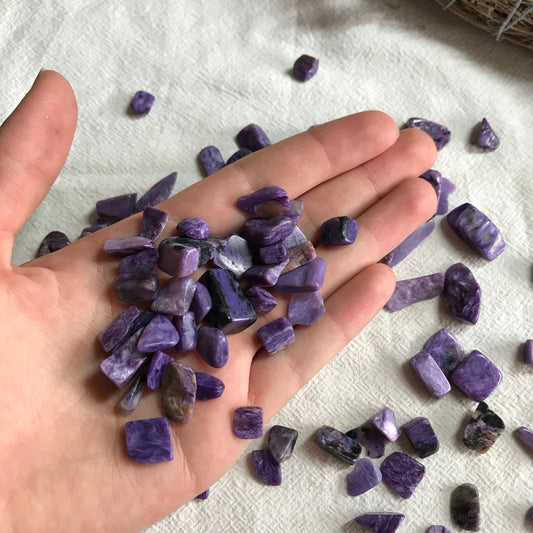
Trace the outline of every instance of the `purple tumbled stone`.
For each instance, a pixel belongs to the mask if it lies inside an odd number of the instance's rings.
[[[202,500],[204,500],[208,498],[209,496],[210,489],[206,489],[206,490],[196,496],[195,499]]]
[[[292,325],[287,318],[281,317],[268,323],[257,330],[257,336],[264,349],[270,354],[274,354],[282,350],[295,341],[295,333]]]
[[[517,435],[522,442],[529,448],[533,450],[533,430],[530,429],[524,426],[521,426],[515,430],[516,435]]]
[[[288,263],[288,259],[286,259],[279,264],[254,265],[244,272],[242,279],[246,281],[250,286],[271,287],[275,285],[279,278],[281,272]]]
[[[205,239],[210,235],[210,231],[208,223],[204,219],[200,218],[185,218],[180,221],[177,226],[177,230],[182,234],[187,237],[195,239]]]
[[[173,278],[169,280],[163,288],[161,288],[157,297],[152,303],[151,310],[158,313],[181,316],[188,312],[195,292],[197,283],[189,276],[184,278]]]
[[[144,237],[154,241],[160,236],[167,224],[169,217],[168,213],[151,206],[147,206],[143,211],[140,234],[141,237]]]
[[[237,135],[237,144],[242,148],[246,148],[253,152],[271,145],[271,142],[261,127],[253,123],[244,127]]]
[[[449,195],[456,189],[455,185],[449,180],[443,176],[441,176],[441,187],[439,199],[436,214],[442,214],[447,213],[448,209],[448,199]]]
[[[303,54],[294,62],[293,67],[293,74],[295,78],[299,81],[304,82],[310,80],[317,73],[319,65],[319,60],[309,55]]]
[[[63,248],[71,243],[71,242],[64,232],[57,231],[53,231],[46,235],[39,247],[37,252],[36,257],[40,257],[48,254]]]
[[[248,242],[243,238],[237,235],[232,235],[216,249],[213,256],[213,261],[216,266],[230,270],[239,279],[245,271],[253,265],[253,257]]]
[[[248,288],[245,293],[245,294],[248,299],[251,303],[254,309],[257,313],[265,314],[271,311],[277,304],[277,302],[273,295],[267,290],[258,286]]]
[[[460,363],[450,376],[451,381],[470,399],[480,402],[486,399],[500,383],[502,379],[502,375],[500,371],[487,357],[475,349]]]
[[[426,533],[451,533],[449,529],[444,526],[440,525],[432,525],[427,529]]]
[[[291,457],[293,452],[296,441],[299,433],[294,429],[279,425],[273,425],[269,431],[268,440],[268,447],[274,459],[278,463],[282,463]]]
[[[297,324],[304,325],[312,325],[320,318],[325,311],[325,307],[323,299],[320,293],[317,290],[316,292],[306,293],[301,293],[293,294],[291,297],[288,308],[288,319],[293,325]]]
[[[451,391],[451,386],[446,376],[428,351],[422,350],[410,359],[409,363],[414,372],[418,375],[432,396],[437,399],[441,398]]]
[[[252,439],[261,437],[263,434],[263,409],[260,407],[254,406],[238,407],[233,414],[233,423],[232,425],[234,434],[239,438],[244,439]]]
[[[386,407],[369,420],[389,441],[394,442],[400,437],[401,433],[396,424],[395,416],[393,412],[390,408]]]
[[[348,245],[353,243],[357,237],[359,226],[356,220],[348,216],[332,217],[321,224],[320,231],[321,243],[326,246],[335,246]]]
[[[190,304],[190,310],[194,315],[196,323],[199,324],[207,314],[210,310],[212,306],[212,300],[208,290],[202,283],[196,283],[195,287],[195,291]]]
[[[282,293],[293,293],[314,292],[320,290],[324,281],[326,269],[326,263],[322,258],[316,257],[315,259],[285,274],[281,274],[277,282],[273,287],[273,290]]]
[[[221,396],[225,390],[225,386],[222,380],[209,374],[201,372],[196,372],[196,382],[197,386],[196,399],[202,401],[215,399]]]
[[[138,301],[144,301],[153,300],[157,296],[159,288],[159,281],[157,275],[153,273],[122,273],[115,280],[114,285],[116,293],[119,299],[129,302]]]
[[[435,227],[435,220],[430,220],[419,227],[395,248],[392,252],[392,257],[388,265],[393,268],[396,265],[406,257],[426,239],[431,234]]]
[[[525,341],[523,349],[523,362],[526,364],[533,364],[533,339],[529,339]]]
[[[481,305],[481,289],[474,276],[470,270],[463,263],[456,263],[448,268],[445,274],[444,288],[442,293],[444,306],[447,313],[452,317],[462,322],[476,324],[479,318]]]
[[[463,442],[465,446],[479,453],[484,453],[488,451],[505,429],[504,423],[500,417],[487,407],[487,403],[481,402],[477,407],[473,417],[470,419],[465,428],[463,436]]]
[[[200,252],[197,248],[186,246],[172,242],[172,238],[162,240],[158,249],[159,255],[158,266],[164,272],[174,277],[179,278],[188,276],[200,267]]]
[[[125,194],[98,201],[96,204],[96,210],[99,217],[103,217],[123,219],[129,217],[133,212],[137,198],[137,193],[133,193],[129,194]]]
[[[493,260],[503,252],[505,248],[505,243],[500,232],[494,223],[483,213],[470,203],[464,203],[451,211],[447,216],[447,220],[450,226],[465,243],[473,250],[489,261]]]
[[[386,440],[384,434],[375,427],[359,427],[346,432],[346,435],[363,445],[367,450],[368,456],[371,458],[379,458],[383,456],[385,452],[385,448]]]
[[[134,412],[137,407],[139,403],[146,384],[146,374],[142,373],[144,374],[140,374],[122,399],[118,406],[119,410],[126,413],[130,413]]]
[[[229,352],[227,338],[225,334],[218,328],[210,326],[204,326],[198,329],[198,336],[196,349],[205,361],[211,366],[215,368],[221,368],[225,366],[228,360]]]
[[[132,305],[123,312],[103,331],[98,336],[98,338],[105,351],[109,352],[119,345],[126,337],[129,332],[131,327],[135,320],[140,314],[139,310],[136,306]]]
[[[154,248],[149,248],[123,258],[119,261],[119,268],[121,273],[144,273],[153,271],[153,270],[157,264],[158,258],[158,251]]]
[[[385,306],[389,311],[394,312],[402,309],[408,306],[418,302],[433,298],[441,294],[444,286],[444,273],[434,273],[436,274],[427,275],[415,278],[398,281],[396,283],[395,289],[391,297]]]
[[[373,460],[366,458],[360,458],[355,464],[353,471],[348,474],[346,478],[347,484],[347,491],[350,496],[357,496],[366,492],[379,484],[382,480],[382,475],[379,467]]]
[[[307,237],[305,235],[299,227],[295,225],[293,232],[287,237],[285,241],[289,249],[289,254],[291,248],[308,241]]]
[[[356,517],[353,521],[375,533],[394,533],[405,519],[405,515],[394,513],[367,513]]]
[[[428,352],[433,358],[447,377],[465,357],[465,352],[463,347],[453,335],[446,329],[442,328],[429,338],[423,349]]]
[[[148,114],[151,109],[153,105],[155,100],[155,96],[147,92],[143,91],[137,91],[134,95],[130,103],[130,107],[135,113],[142,114]]]
[[[288,247],[284,241],[269,246],[261,247],[258,250],[261,261],[265,264],[275,264],[280,263],[288,259]]]
[[[167,317],[157,314],[144,329],[137,345],[139,351],[145,353],[149,353],[167,349],[176,345],[179,340],[179,335],[176,329],[172,323]]]
[[[317,256],[316,251],[311,241],[306,240],[288,249],[288,254],[289,262],[282,271],[282,274],[292,271],[299,267],[312,261]]]
[[[198,158],[207,177],[225,166],[224,160],[220,151],[217,147],[211,145],[202,149],[199,154]]]
[[[243,227],[243,236],[247,241],[253,245],[262,246],[270,245],[284,240],[293,232],[296,222],[291,218],[284,216],[279,216],[266,219],[251,219],[246,222]]]
[[[424,465],[404,453],[398,452],[394,452],[383,460],[380,468],[383,476],[383,481],[393,490],[406,500],[411,497],[414,491],[423,478],[425,473],[425,469]]]
[[[111,222],[98,219],[98,222],[93,223],[92,225],[84,228],[83,229],[81,233],[80,238],[94,233],[111,225]]]
[[[168,198],[175,184],[177,177],[177,172],[173,172],[155,183],[136,203],[135,210],[137,212],[143,211],[147,207],[152,207],[162,202]]]
[[[179,316],[175,316],[172,318],[172,322],[178,332],[180,338],[178,342],[173,348],[178,352],[189,351],[195,349],[197,345],[198,335],[197,324],[195,318],[194,313],[190,312],[186,312],[185,314]]]
[[[283,189],[277,186],[267,186],[248,195],[242,196],[237,199],[237,207],[242,210],[250,214],[255,215],[257,206],[270,201],[275,201],[279,203],[284,207],[289,208],[290,206],[290,201],[287,192]]]
[[[176,361],[171,361],[166,366],[161,379],[161,405],[163,413],[172,420],[182,423],[187,423],[192,417],[196,395],[196,379],[195,372],[188,366]]]
[[[255,206],[255,216],[261,218],[268,218],[281,215],[290,217],[295,220],[299,220],[303,214],[304,202],[300,200],[296,200],[290,201],[289,207],[287,207],[275,200],[270,200]]]
[[[317,432],[314,439],[317,444],[327,452],[341,460],[350,464],[354,464],[361,452],[361,448],[360,444],[350,437],[335,428],[328,426],[322,426]]]
[[[425,458],[437,452],[439,448],[439,441],[428,419],[424,417],[418,417],[405,424],[402,428],[415,451],[420,458]]]
[[[143,464],[150,464],[173,460],[173,454],[169,423],[166,417],[148,419],[131,421],[125,423],[126,447],[128,456],[132,459]]]
[[[253,468],[257,476],[264,484],[272,486],[279,486],[282,481],[282,477],[281,468],[278,462],[277,463],[269,449],[264,449],[260,450],[255,450],[251,452]]]
[[[450,505],[451,515],[453,520],[458,527],[470,531],[479,531],[480,523],[480,506],[479,493],[476,487],[468,482],[455,488],[451,494]]]
[[[477,138],[476,144],[480,147],[490,150],[495,150],[500,146],[500,141],[498,137],[490,125],[486,118],[483,118],[481,122],[480,129]]]
[[[103,249],[108,256],[117,257],[124,257],[149,248],[154,248],[154,245],[152,241],[146,238],[138,236],[132,237],[119,237],[110,239],[105,242]]]
[[[230,156],[226,162],[226,165],[229,165],[235,162],[252,153],[252,151],[246,148],[240,148]]]
[[[147,373],[147,388],[154,390],[161,388],[161,378],[166,366],[174,359],[162,351],[156,351],[153,355],[151,359],[149,367]]]
[[[434,140],[436,147],[439,151],[450,141],[451,135],[450,131],[445,126],[429,120],[414,117],[407,120],[407,126],[410,128],[420,129],[428,134]]]
[[[129,332],[130,337],[134,333],[141,329],[145,328],[148,324],[156,315],[156,314],[149,310],[143,310],[140,314],[135,320],[132,325]]]

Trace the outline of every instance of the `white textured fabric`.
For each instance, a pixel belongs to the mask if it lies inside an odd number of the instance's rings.
[[[496,40],[445,12],[430,0],[360,0],[240,2],[236,0],[103,1],[99,0],[31,1],[3,0],[0,21],[0,55],[2,62],[0,117],[6,117],[29,87],[41,67],[57,69],[71,81],[79,102],[79,123],[69,160],[51,192],[17,237],[13,261],[19,264],[33,257],[41,239],[52,229],[63,230],[73,238],[94,219],[94,204],[98,199],[133,191],[143,192],[174,169],[179,173],[176,192],[202,178],[195,158],[202,147],[216,143],[226,158],[237,149],[233,136],[250,121],[260,124],[274,142],[333,118],[371,108],[385,110],[401,125],[411,116],[421,116],[448,125],[453,139],[439,154],[435,167],[456,184],[457,190],[450,198],[451,208],[468,201],[479,207],[500,227],[508,247],[493,263],[477,257],[453,235],[441,216],[431,237],[395,269],[399,280],[441,271],[459,260],[471,267],[483,290],[482,316],[476,326],[464,326],[447,317],[438,299],[420,303],[392,315],[384,311],[271,421],[298,429],[299,437],[292,459],[282,465],[284,483],[279,487],[263,487],[252,474],[248,452],[265,444],[254,440],[233,469],[212,487],[208,500],[191,502],[149,529],[149,533],[204,532],[306,532],[363,531],[349,522],[361,513],[377,511],[403,512],[407,517],[400,531],[424,531],[430,524],[444,524],[454,531],[449,512],[450,493],[459,483],[472,482],[481,490],[482,531],[490,533],[528,531],[524,514],[533,503],[532,456],[512,433],[520,425],[533,426],[531,399],[533,369],[520,363],[520,346],[533,335],[532,315],[533,53]],[[351,468],[324,453],[313,443],[313,433],[324,423],[345,431],[359,425],[387,405],[394,410],[400,425],[417,416],[428,416],[442,444],[438,453],[422,461],[428,472],[410,500],[402,500],[383,484],[356,499],[347,495],[345,478]],[[503,382],[487,402],[504,420],[508,429],[487,454],[480,456],[461,445],[461,430],[474,404],[456,390],[439,401],[433,400],[407,366],[407,360],[421,349],[426,339],[441,327],[448,327],[468,350],[479,349],[503,371]],[[502,146],[494,153],[482,153],[469,143],[472,129],[485,116],[500,136]],[[319,74],[306,84],[298,83],[288,74],[294,60],[303,52],[320,58]],[[157,95],[151,115],[136,120],[125,112],[132,94],[141,88]],[[386,449],[413,453],[404,437]]]

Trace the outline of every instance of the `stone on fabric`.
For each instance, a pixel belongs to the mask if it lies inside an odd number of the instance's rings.
[[[139,310],[136,306],[132,305],[120,314],[105,330],[98,334],[98,338],[105,351],[109,352],[119,345],[126,337],[131,327],[135,320],[140,314]]]
[[[143,211],[147,207],[152,207],[164,201],[169,197],[177,178],[177,172],[173,172],[155,183],[136,203],[135,210],[137,212]]]
[[[275,264],[280,263],[288,259],[288,248],[285,242],[281,241],[281,242],[271,245],[259,248],[258,252],[262,263],[267,264]]]
[[[182,315],[173,317],[172,322],[179,335],[179,341],[173,348],[178,352],[194,350],[197,346],[198,334],[195,317],[192,312],[187,312]]]
[[[484,148],[488,150],[495,150],[500,146],[500,141],[498,137],[490,125],[486,118],[483,118],[481,122],[480,129],[478,134],[476,143],[479,147]]]
[[[391,268],[395,266],[406,257],[426,239],[433,231],[435,227],[435,220],[430,220],[419,227],[392,251],[392,258],[388,264]]]
[[[439,199],[436,214],[443,214],[448,212],[448,199],[449,195],[456,189],[455,185],[449,180],[443,176],[441,176],[441,187]]]
[[[200,218],[185,218],[180,221],[177,226],[177,230],[182,234],[187,237],[195,239],[205,239],[210,235],[210,231],[208,223],[204,219]]]
[[[248,195],[242,196],[237,199],[237,207],[243,211],[253,215],[255,215],[257,206],[270,201],[276,201],[286,208],[290,208],[290,201],[287,192],[283,189],[277,186],[267,186]]]
[[[428,134],[434,140],[437,150],[439,151],[450,141],[451,135],[450,131],[445,126],[429,120],[414,117],[407,120],[407,127],[412,128],[420,129]]]
[[[176,329],[170,320],[165,316],[158,314],[152,320],[144,329],[137,345],[139,351],[146,353],[150,353],[170,348],[176,345],[179,340],[179,335]]]
[[[221,396],[225,390],[225,386],[222,380],[209,374],[201,372],[196,372],[196,385],[197,383],[196,400],[202,401],[215,399]]]
[[[432,525],[427,529],[426,533],[451,533],[449,529],[444,526],[438,525]]]
[[[293,67],[293,74],[296,79],[302,82],[306,82],[316,75],[317,71],[318,71],[319,61],[318,59],[308,55],[307,54],[303,54],[294,62]]]
[[[266,219],[251,219],[246,222],[243,227],[243,237],[250,243],[255,246],[264,246],[273,244],[284,240],[293,232],[296,222],[291,218],[284,216],[279,216]]]
[[[306,293],[301,293],[293,294],[291,297],[288,308],[288,320],[294,325],[298,324],[303,325],[312,325],[320,318],[325,311],[325,307],[323,299],[320,293],[317,290],[316,292]]]
[[[354,464],[361,454],[361,446],[354,440],[335,428],[328,426],[322,426],[315,435],[315,442],[326,451],[337,458],[349,464]]]
[[[126,447],[128,456],[132,459],[143,464],[150,464],[173,460],[172,444],[168,419],[164,417],[131,421],[125,423]]]
[[[521,426],[515,430],[516,434],[523,443],[528,447],[533,450],[533,430],[530,429],[524,426]]]
[[[253,468],[257,476],[264,484],[272,486],[279,486],[282,481],[282,477],[281,468],[278,462],[277,463],[269,449],[264,449],[260,450],[251,451]]]
[[[289,261],[283,270],[282,274],[292,271],[299,267],[312,261],[317,256],[316,251],[311,241],[305,240],[305,241],[288,249],[288,255]]]
[[[266,134],[260,126],[252,123],[244,127],[237,135],[237,144],[242,148],[246,148],[253,152],[271,145],[271,142]]]
[[[469,247],[487,260],[492,261],[504,251],[505,247],[505,243],[500,232],[494,223],[483,213],[470,203],[464,203],[451,211],[447,216],[447,220],[450,226],[456,233]]]
[[[139,403],[146,384],[146,374],[142,373],[144,374],[140,374],[126,394],[122,399],[118,406],[119,410],[126,413],[130,413],[134,412],[137,407]]]
[[[242,279],[246,281],[250,286],[271,287],[275,285],[279,278],[281,272],[288,263],[288,259],[286,259],[282,262],[277,264],[257,265],[253,265],[243,274]]]
[[[196,395],[196,381],[195,372],[188,366],[177,361],[171,361],[166,366],[161,379],[161,404],[163,413],[172,420],[182,423],[187,423],[192,417]]]
[[[279,425],[275,425],[270,428],[268,439],[268,447],[274,459],[277,463],[281,463],[289,459],[292,455],[295,444],[298,437],[298,432],[294,429]]]
[[[110,239],[105,242],[103,249],[108,256],[115,257],[124,257],[149,248],[154,248],[153,242],[149,239],[138,236],[132,237],[119,237]]]
[[[48,234],[44,238],[39,247],[37,252],[36,257],[40,257],[48,254],[63,248],[71,243],[71,242],[64,232],[57,231],[53,231]]]
[[[212,306],[212,300],[208,290],[202,283],[195,283],[195,291],[192,298],[190,305],[190,310],[194,315],[196,323],[199,324],[207,314],[210,310]]]
[[[533,339],[527,339],[524,345],[523,352],[523,360],[525,364],[533,364]]]
[[[346,432],[346,435],[353,439],[358,443],[362,444],[367,450],[368,456],[371,458],[379,458],[383,456],[385,452],[385,448],[386,440],[384,435],[375,427],[359,427]]]
[[[184,278],[174,278],[169,280],[163,288],[161,288],[157,297],[152,303],[151,307],[152,311],[164,314],[181,316],[188,312],[195,292],[197,283],[189,276]]]
[[[138,114],[148,114],[150,111],[155,101],[155,96],[150,93],[143,91],[137,91],[134,95],[130,103],[131,110]]]
[[[229,352],[227,338],[225,334],[218,328],[210,326],[204,326],[198,329],[198,336],[196,349],[205,361],[211,366],[215,368],[221,368],[225,366],[228,360]]]
[[[121,273],[143,273],[152,272],[158,261],[158,251],[154,248],[149,248],[125,257],[120,260],[119,267]]]
[[[326,246],[339,246],[352,244],[355,240],[358,234],[359,226],[356,220],[348,216],[340,216],[338,217],[331,218],[322,223],[320,230],[321,243]]]
[[[366,492],[379,484],[382,480],[382,475],[379,467],[373,460],[366,458],[360,458],[355,464],[353,471],[348,474],[346,478],[347,484],[347,491],[350,496],[357,496]]]
[[[240,148],[230,156],[226,162],[226,165],[229,165],[235,162],[252,153],[252,151],[246,148]]]
[[[261,407],[254,406],[238,407],[233,414],[233,422],[232,426],[234,434],[239,438],[244,439],[252,439],[261,437],[263,434],[263,411]]]
[[[455,488],[451,495],[450,507],[452,519],[458,527],[470,531],[479,531],[480,525],[480,503],[478,490],[473,484],[465,483]]]
[[[447,376],[452,372],[465,357],[465,352],[463,347],[453,335],[446,328],[442,328],[429,338],[423,349],[430,354],[439,366],[444,374]]]
[[[202,149],[199,154],[198,158],[203,169],[207,177],[225,166],[224,160],[220,151],[217,147],[211,145]]]
[[[471,324],[476,324],[479,318],[481,303],[481,289],[472,272],[463,263],[456,263],[448,268],[445,274],[444,288],[442,293],[444,306],[446,311],[451,317],[463,322]]]
[[[418,375],[430,393],[434,398],[439,399],[451,391],[451,386],[447,378],[429,352],[422,350],[410,359],[409,363],[414,372]]]
[[[161,378],[164,371],[167,365],[174,360],[173,358],[168,355],[164,352],[160,351],[156,351],[153,355],[151,359],[149,367],[147,373],[147,377],[146,384],[149,389],[154,390],[161,388]]]
[[[297,293],[314,292],[320,290],[324,281],[326,269],[326,263],[322,258],[316,257],[315,259],[289,272],[281,274],[277,282],[273,287],[273,291],[284,293]]]
[[[463,438],[463,442],[465,446],[479,453],[486,453],[505,429],[504,423],[500,417],[487,407],[487,403],[481,402],[477,407],[474,415],[469,421],[464,431]]]
[[[451,381],[469,398],[478,402],[485,400],[500,383],[502,379],[502,375],[500,371],[487,357],[475,349],[462,361],[450,376]]]
[[[285,317],[281,317],[268,323],[260,328],[256,333],[259,340],[264,349],[270,354],[274,354],[282,350],[287,346],[291,344],[295,341],[295,333],[292,325]]]
[[[366,528],[374,533],[395,533],[405,519],[405,515],[394,513],[369,513],[358,516],[353,521]]]
[[[289,250],[293,247],[304,242],[309,241],[305,235],[298,226],[295,226],[293,232],[287,237],[285,242],[289,248]]]
[[[386,407],[369,420],[389,441],[394,442],[400,437],[401,433],[396,424],[395,416],[393,412],[390,408]]]
[[[179,278],[188,276],[200,267],[200,251],[196,248],[172,242],[172,238],[162,240],[158,249],[159,255],[158,266],[164,272],[174,277]]]
[[[212,306],[205,318],[209,325],[220,329],[226,334],[230,334],[237,333],[245,329],[257,320],[257,316],[252,305],[246,297],[243,290],[235,276],[229,270],[217,268],[208,270],[200,277],[199,282],[205,285],[208,290],[212,300]]]
[[[137,193],[131,193],[117,196],[101,200],[96,203],[96,210],[99,217],[108,218],[114,218],[123,219],[129,217],[133,212],[137,198]]]
[[[428,419],[424,417],[418,417],[405,424],[402,428],[415,451],[420,458],[425,458],[437,452],[439,448],[439,441]]]
[[[267,290],[258,286],[248,288],[245,293],[245,294],[248,299],[251,303],[256,313],[266,314],[272,310],[277,304],[277,302],[273,295]]]
[[[167,224],[169,217],[168,213],[151,206],[147,206],[143,211],[140,234],[141,237],[144,237],[154,241],[160,236]]]
[[[441,294],[444,286],[444,273],[434,273],[436,274],[427,275],[415,278],[398,281],[396,283],[395,289],[391,297],[385,306],[389,311],[394,312],[402,309],[408,306],[418,302],[433,298]]]
[[[213,261],[216,266],[230,270],[239,279],[245,271],[253,265],[253,257],[248,242],[243,238],[237,235],[232,235],[214,252]]]
[[[83,229],[81,233],[80,238],[89,235],[107,227],[108,227],[112,224],[108,221],[103,221],[102,219],[98,219],[98,222],[93,223],[92,225],[84,228]]]
[[[204,500],[208,498],[210,490],[208,489],[206,489],[206,490],[195,497],[195,499]]]
[[[424,465],[407,455],[400,452],[393,452],[381,463],[381,470],[384,482],[404,499],[410,498],[414,492],[416,488],[423,478],[425,473],[425,469]]]

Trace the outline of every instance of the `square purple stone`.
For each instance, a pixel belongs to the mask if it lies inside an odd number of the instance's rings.
[[[150,464],[173,460],[173,454],[169,423],[166,417],[159,418],[145,419],[126,422],[125,427],[127,453],[130,458],[142,464]]]
[[[245,439],[252,439],[261,437],[263,434],[263,410],[261,407],[253,406],[239,407],[234,411],[233,418],[233,429],[234,433],[238,438]]]
[[[381,470],[384,482],[393,490],[403,498],[407,499],[411,497],[414,491],[423,478],[425,473],[425,469],[424,465],[407,455],[400,452],[393,452],[381,464]]]

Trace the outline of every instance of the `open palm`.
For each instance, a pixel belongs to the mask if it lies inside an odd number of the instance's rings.
[[[394,287],[394,275],[388,267],[375,263],[435,212],[436,198],[430,184],[415,178],[431,166],[436,156],[434,141],[418,130],[405,130],[399,133],[391,117],[375,111],[356,114],[317,127],[239,160],[158,206],[171,216],[162,238],[172,235],[178,221],[189,216],[206,218],[214,235],[225,235],[239,230],[246,218],[235,206],[236,198],[270,184],[285,188],[291,198],[306,202],[300,228],[317,246],[318,253],[328,264],[322,293],[327,311],[314,326],[296,328],[296,342],[274,356],[261,352],[255,333],[265,323],[286,313],[287,299],[279,295],[277,307],[245,331],[229,337],[229,361],[223,369],[210,368],[195,352],[175,355],[183,363],[221,378],[227,387],[219,399],[197,403],[191,422],[184,424],[171,423],[174,461],[151,465],[139,465],[126,456],[124,426],[127,420],[162,416],[157,391],[147,391],[135,414],[123,415],[115,408],[121,392],[97,368],[105,355],[95,336],[128,306],[114,295],[113,282],[118,272],[118,261],[106,257],[101,248],[108,238],[138,235],[141,217],[140,213],[76,242],[63,249],[18,267],[11,266],[13,237],[45,195],[66,160],[77,118],[75,98],[68,83],[57,72],[41,72],[30,92],[0,129],[0,328],[3,350],[0,378],[0,530],[5,533],[43,531],[141,531],[209,487],[232,467],[249,442],[235,438],[230,424],[236,407],[251,405],[263,406],[265,423],[373,318],[389,297]],[[356,242],[349,247],[325,248],[317,244],[318,228],[325,219],[346,214],[358,219],[360,229]]]

